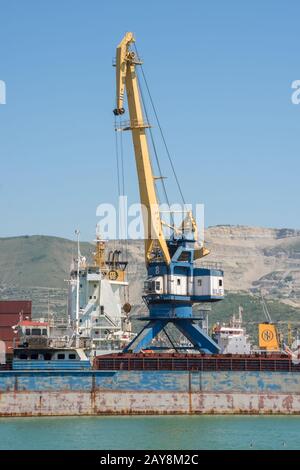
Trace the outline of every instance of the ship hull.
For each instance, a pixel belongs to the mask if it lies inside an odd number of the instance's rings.
[[[0,416],[61,416],[119,414],[300,414],[300,374],[292,372],[227,371],[96,371],[26,371],[0,371]]]

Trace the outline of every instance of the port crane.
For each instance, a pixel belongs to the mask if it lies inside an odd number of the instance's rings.
[[[114,110],[115,117],[125,114],[124,101],[126,92],[129,115],[129,120],[120,125],[119,130],[131,130],[138,178],[140,198],[142,207],[145,239],[145,259],[148,276],[145,285],[143,298],[149,310],[149,316],[141,319],[149,321],[125,349],[125,351],[138,352],[146,348],[157,335],[164,330],[167,324],[171,323],[183,334],[196,350],[208,353],[218,353],[220,348],[199,326],[193,317],[192,304],[202,302],[212,302],[220,300],[224,297],[223,271],[219,269],[212,269],[195,266],[195,260],[206,256],[209,252],[204,246],[199,245],[197,238],[197,224],[190,210],[183,217],[182,223],[177,227],[167,224],[162,218],[156,188],[156,178],[153,174],[147,136],[147,131],[150,125],[145,119],[143,109],[137,69],[142,63],[133,47],[135,40],[133,33],[127,32],[117,47],[116,56],[116,106]],[[166,238],[164,231],[165,225],[173,229],[170,237]]]

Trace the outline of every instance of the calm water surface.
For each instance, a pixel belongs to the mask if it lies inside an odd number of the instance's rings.
[[[91,417],[15,418],[0,418],[0,449],[106,449],[110,450],[117,449],[224,449],[300,449],[300,417],[296,416],[199,416],[167,416],[127,417]]]

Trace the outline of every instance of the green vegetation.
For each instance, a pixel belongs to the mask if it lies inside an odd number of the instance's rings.
[[[299,239],[294,240],[292,237],[291,240],[288,240],[288,244],[286,241],[274,247],[270,248],[264,250],[267,256],[276,255],[280,253],[284,253],[288,255],[290,257],[294,257],[296,253],[297,254],[300,254],[300,243]]]
[[[68,277],[71,263],[77,252],[76,242],[57,237],[39,236],[38,235],[7,238],[0,238],[0,299],[11,298],[28,298],[33,300],[34,315],[40,316],[47,312],[49,298],[51,309],[60,314],[66,311],[67,297],[66,293],[67,285],[65,281]],[[228,322],[233,313],[238,314],[239,304],[243,307],[245,324],[253,342],[256,342],[257,334],[257,323],[266,321],[260,299],[246,291],[238,293],[228,293],[223,301],[213,304],[209,319],[211,326],[217,321],[222,322]],[[145,309],[141,301],[141,288],[143,279],[146,275],[144,266],[143,245],[141,241],[133,241],[128,243],[125,251],[128,257],[129,264],[128,268],[130,285],[130,300],[134,305],[137,316],[143,316]],[[273,322],[279,322],[278,326],[286,337],[287,333],[287,322],[292,322],[292,328],[297,327],[295,322],[300,321],[300,310],[289,306],[279,301],[281,290],[278,283],[275,287],[277,300],[266,301]],[[296,250],[300,250],[300,243],[292,238],[290,243],[280,244],[275,250],[289,249],[291,253]],[[270,272],[262,278],[272,280],[281,280],[285,271],[278,266],[279,270]],[[91,243],[81,242],[81,254],[91,259],[93,248]],[[285,277],[283,283],[291,282],[297,269],[293,269]],[[108,246],[108,250],[117,248],[112,241]],[[139,329],[142,323],[137,321],[133,328]]]
[[[76,253],[76,243],[66,239],[56,237],[40,236],[24,236],[22,237],[0,238],[0,284],[5,285],[16,285],[20,287],[42,287],[61,288],[65,287],[65,279],[68,274],[71,262],[73,257]],[[92,245],[88,243],[81,243],[81,249],[83,256],[90,256],[93,249]]]
[[[238,314],[239,306],[243,306],[243,320],[247,330],[247,332],[251,337],[252,341],[257,342],[257,337],[258,323],[267,321],[263,312],[261,300],[259,297],[246,293],[227,293],[224,300],[212,305],[212,311],[209,315],[210,324],[212,325],[218,321],[221,323],[227,323],[231,317],[233,313]],[[269,313],[273,322],[278,322],[277,325],[278,329],[282,332],[285,338],[287,337],[288,322],[291,322],[292,328],[295,329],[297,325],[300,330],[300,310],[275,300],[271,301],[269,299],[266,303]],[[299,321],[299,325],[296,324],[297,321]]]

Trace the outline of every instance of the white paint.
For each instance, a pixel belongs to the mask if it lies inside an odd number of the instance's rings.
[[[222,276],[194,276],[194,295],[201,296],[215,296],[224,297],[224,285]]]

